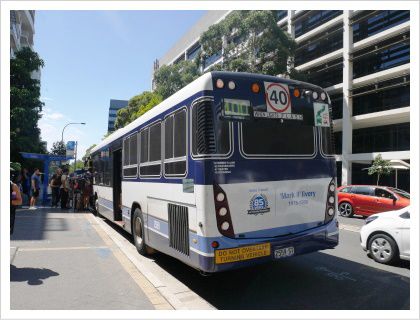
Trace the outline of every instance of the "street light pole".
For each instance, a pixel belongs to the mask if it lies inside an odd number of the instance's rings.
[[[71,123],[67,123],[63,128],[62,133],[62,137],[61,141],[63,145],[64,144],[64,140],[63,137],[64,131],[66,127],[72,124],[76,124],[85,125],[87,124],[84,122],[77,123],[69,122]],[[76,144],[75,149],[76,147],[75,153],[74,172],[76,169],[77,153],[77,142],[76,140]]]
[[[69,122],[71,123],[67,123],[64,127],[62,131],[62,137],[61,142],[64,143],[64,141],[63,137],[64,131],[66,127],[72,124],[79,124],[84,125],[87,123],[83,122],[77,123]]]

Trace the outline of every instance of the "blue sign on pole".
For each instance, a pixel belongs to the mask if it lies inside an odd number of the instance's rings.
[[[75,148],[76,142],[74,141],[68,141],[66,145],[66,156],[69,157],[73,157],[75,153]]]

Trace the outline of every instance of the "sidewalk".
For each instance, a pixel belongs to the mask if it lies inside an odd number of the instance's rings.
[[[102,230],[98,225],[97,220],[89,213],[81,213],[65,212],[58,209],[43,208],[35,210],[21,209],[17,211],[14,234],[11,238],[10,263],[11,273],[11,310],[28,310],[36,309],[47,310],[68,309],[72,310],[97,309],[174,309],[168,302],[119,249]]]

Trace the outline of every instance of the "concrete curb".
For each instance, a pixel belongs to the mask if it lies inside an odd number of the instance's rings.
[[[101,218],[90,216],[112,240],[121,251],[133,264],[138,270],[159,292],[173,307],[176,310],[215,310],[216,308],[203,299],[177,279],[156,264],[153,259],[142,256],[138,253],[134,245],[122,236],[105,222]]]

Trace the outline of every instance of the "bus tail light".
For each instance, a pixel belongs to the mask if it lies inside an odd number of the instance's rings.
[[[335,191],[336,191],[336,187],[334,181],[334,179],[332,179],[329,184],[328,186],[327,199],[326,206],[325,219],[325,223],[327,223],[332,220],[335,215],[336,196]]]
[[[216,217],[217,226],[220,233],[224,236],[234,238],[234,231],[230,214],[228,200],[224,191],[218,184],[213,184],[214,198]]]
[[[220,89],[224,87],[224,81],[221,79],[217,79],[216,82],[216,87]]]
[[[230,90],[234,90],[236,87],[236,86],[235,82],[231,81],[228,82],[228,87]]]
[[[251,91],[254,93],[259,93],[260,91],[260,85],[257,83],[253,83],[251,86]]]

